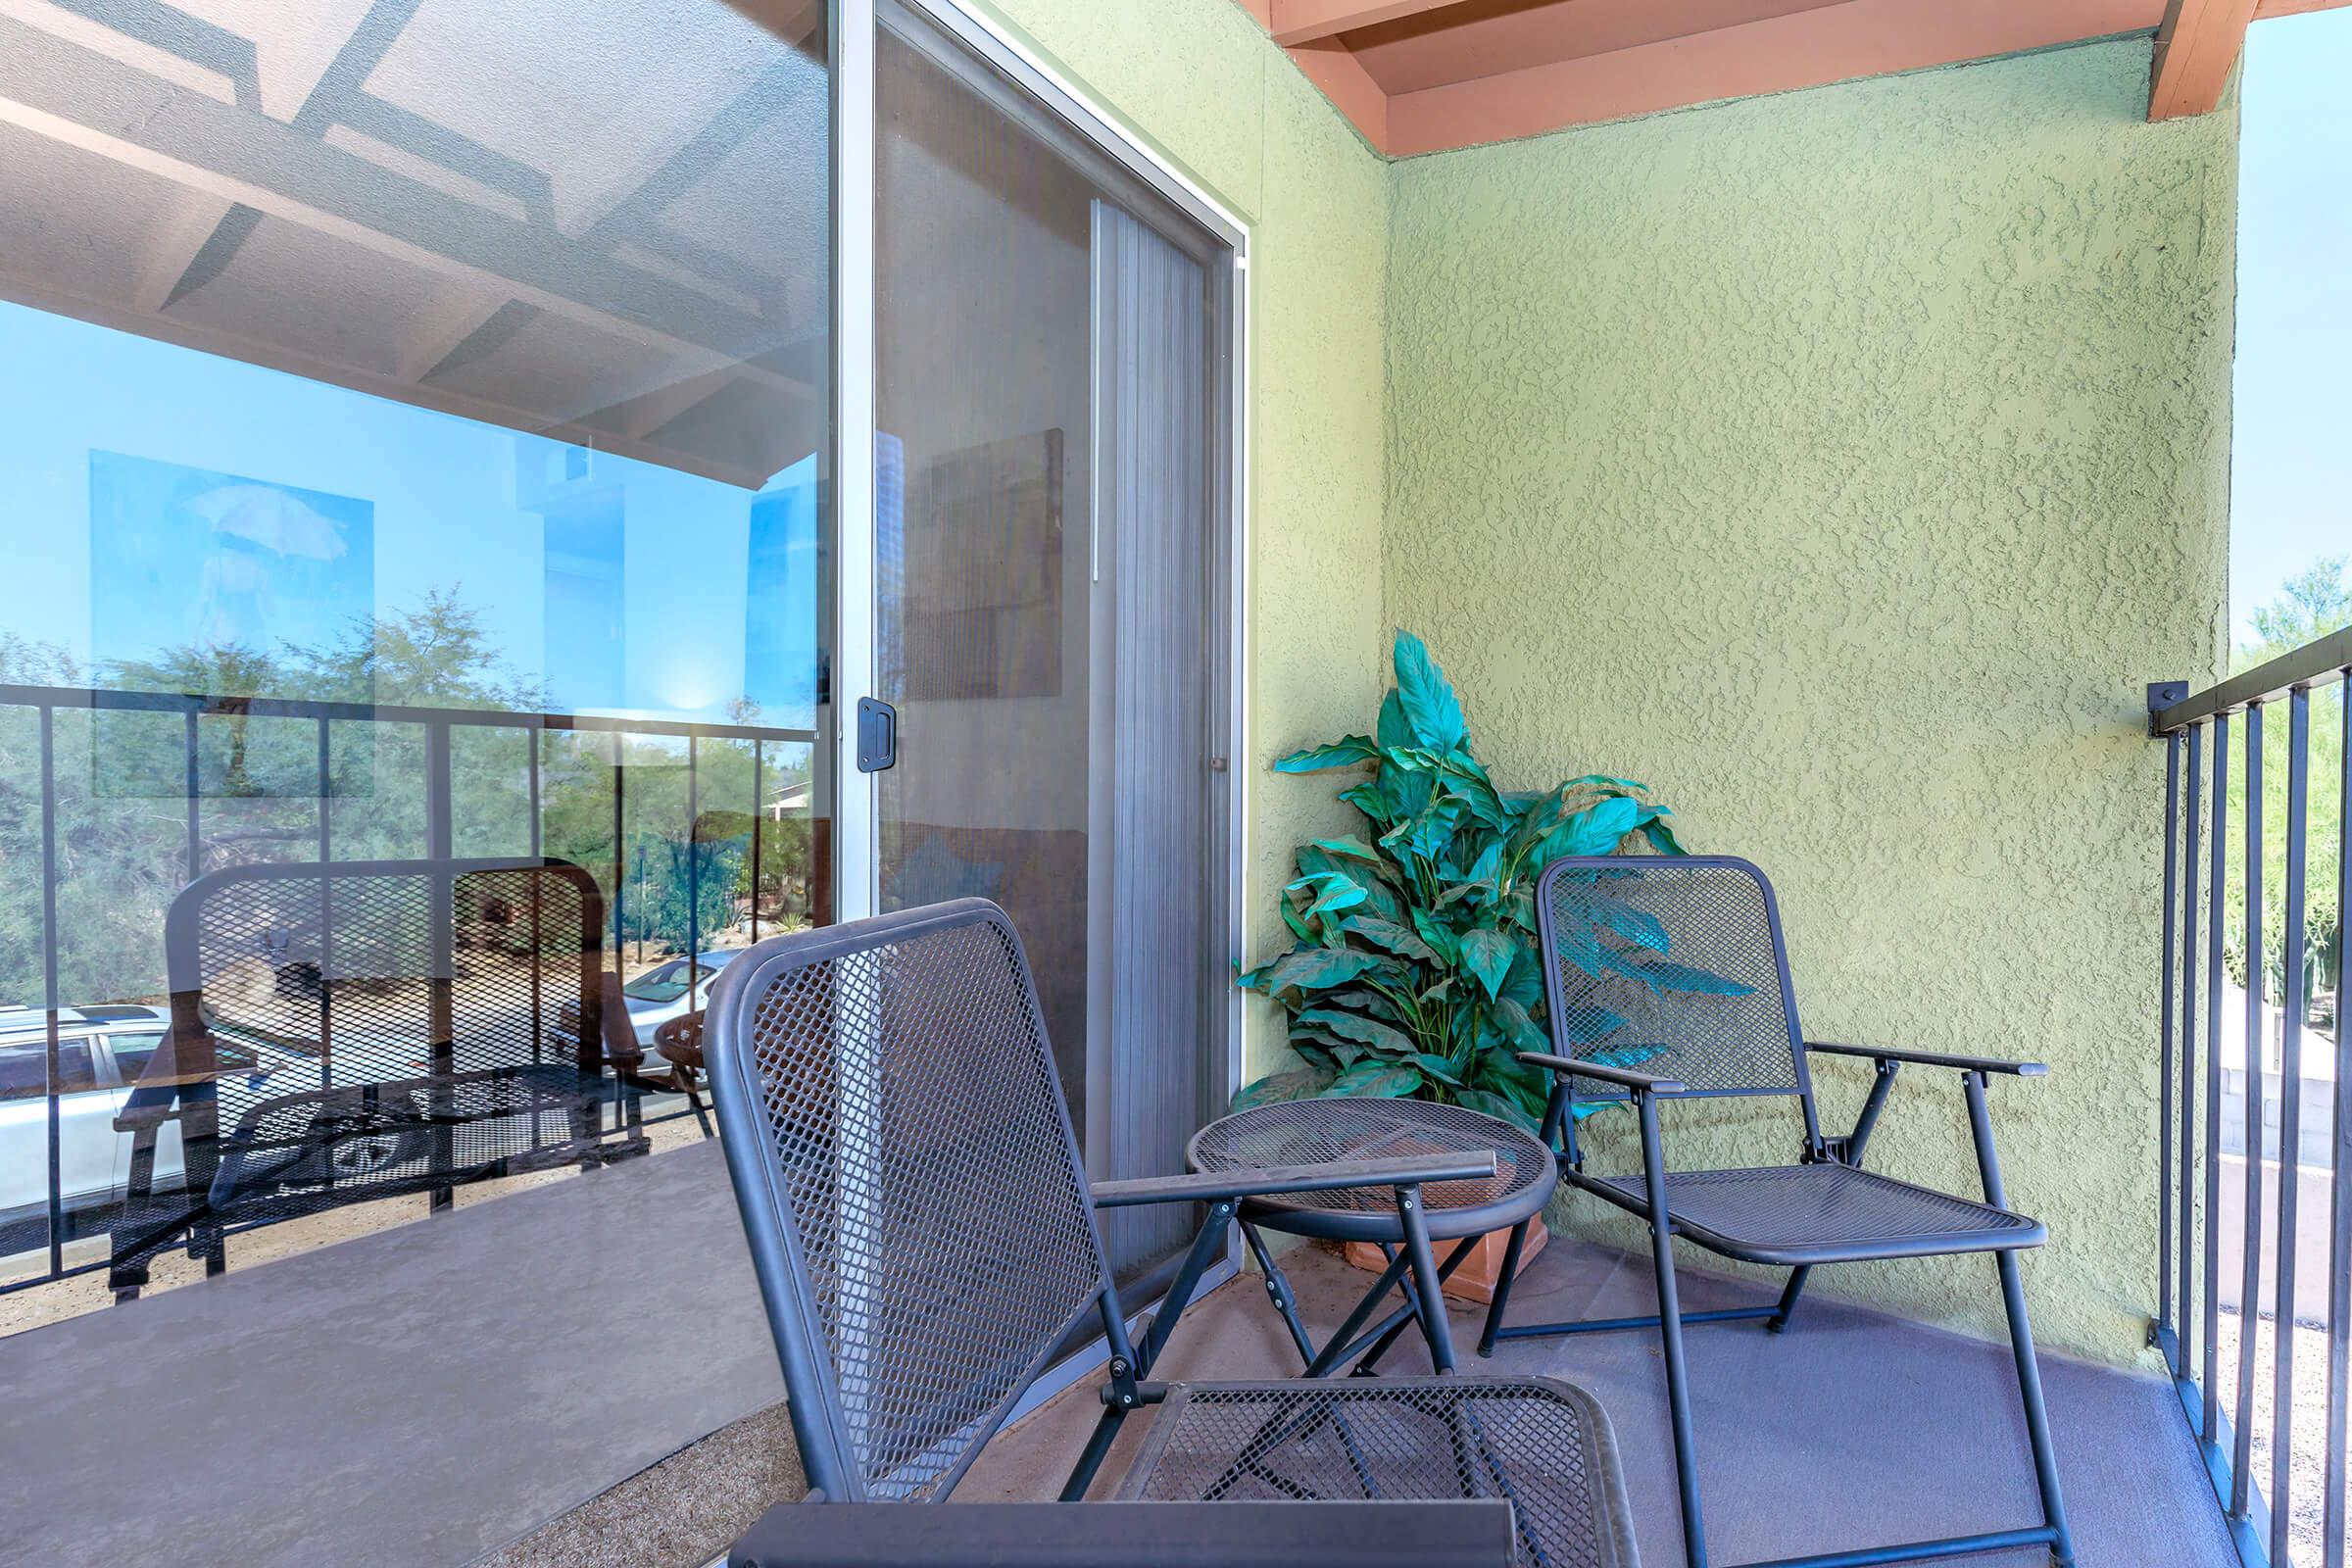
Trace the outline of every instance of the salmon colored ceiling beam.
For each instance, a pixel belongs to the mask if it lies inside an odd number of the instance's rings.
[[[2259,21],[2334,9],[2351,4],[2352,0],[2258,0],[2253,19]]]
[[[2160,20],[2162,0],[1970,0],[1965,4],[1922,4],[1920,0],[1845,0],[1839,3],[1606,53],[1528,67],[1487,77],[1395,95],[1388,101],[1386,152],[1400,157],[1529,136],[1573,125],[1645,115],[1692,105],[1961,62],[2152,27]]]
[[[1336,39],[1288,49],[1287,54],[1317,88],[1351,122],[1375,151],[1388,156],[1391,100],[1356,58]]]
[[[1276,42],[1290,48],[1330,39],[1349,30],[1396,21],[1442,9],[1456,0],[1271,0],[1270,28]]]
[[[2242,47],[2245,30],[2254,16],[2257,0],[2169,0],[2157,40],[2148,117],[2152,121],[2206,114],[2216,108]]]

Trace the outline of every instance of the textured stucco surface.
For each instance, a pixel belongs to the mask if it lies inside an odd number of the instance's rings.
[[[1325,780],[1273,776],[1267,764],[1285,752],[1366,724],[1380,698],[1387,642],[1380,583],[1387,444],[1383,378],[1390,172],[1242,9],[1227,0],[994,0],[986,8],[1044,59],[1250,225],[1249,748],[1236,769],[1248,793],[1250,962],[1262,961],[1282,932],[1271,912],[1295,844],[1336,831],[1348,816]],[[1247,1070],[1265,1071],[1284,1050],[1280,1015],[1253,1000]]]
[[[2025,1267],[2043,1341],[2113,1360],[2136,1354],[2153,1296],[2156,929],[2162,757],[2144,737],[2143,683],[2211,675],[2224,625],[2235,116],[2145,123],[2149,44],[2129,40],[1762,99],[1394,165],[1389,288],[1391,426],[1384,584],[1388,622],[1420,631],[1463,690],[1477,743],[1502,780],[1524,787],[1592,768],[1648,780],[1678,810],[1690,845],[1760,860],[1782,893],[1806,1031],[1814,1037],[2042,1057],[2054,1076],[1991,1091],[2013,1202],[2049,1220],[2055,1241]],[[1971,1192],[1975,1177],[1954,1075],[1907,1071],[1873,1145],[1873,1165]],[[1988,1264],[1936,1261],[1827,1272],[1816,1285],[1981,1332],[1999,1324]],[[1669,1113],[1677,1163],[1788,1158],[1794,1121],[1735,1101]],[[1851,1120],[1867,1071],[1820,1073],[1830,1131]],[[1597,1160],[1631,1160],[1623,1127],[1608,1129]]]

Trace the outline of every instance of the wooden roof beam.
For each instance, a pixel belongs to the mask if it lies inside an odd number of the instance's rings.
[[[2206,114],[2216,108],[2241,51],[2246,27],[2254,18],[2258,0],[2168,0],[2165,17],[2158,33],[2148,115],[2150,122]]]
[[[1271,0],[1269,28],[1276,42],[1288,48],[1333,39],[1343,32],[1440,10],[1456,0]]]

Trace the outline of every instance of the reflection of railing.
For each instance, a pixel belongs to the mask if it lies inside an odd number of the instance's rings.
[[[2333,1087],[2335,1133],[2322,1176],[2328,1203],[2328,1256],[2298,1259],[2302,1081],[2312,944],[2307,916],[2313,691],[2352,679],[2352,629],[2341,630],[2191,697],[2180,683],[2150,687],[2151,733],[2167,743],[2159,1122],[2159,1303],[2154,1333],[2247,1568],[2285,1568],[2296,1532],[2295,1476],[2320,1482],[2321,1539],[2301,1541],[2305,1563],[2344,1561],[2348,1373],[2352,1373],[2352,1040],[2344,1026],[2342,916],[2352,906],[2352,856],[2338,843]],[[2225,1196],[2225,916],[2243,924],[2243,1190]],[[2288,709],[2280,930],[2265,932],[2264,711],[2283,699]],[[2264,1074],[2266,938],[2280,943],[2278,1162],[2267,1180]],[[2233,909],[2228,836],[2231,715],[2242,715],[2244,770],[2238,878],[2243,909]],[[2325,1343],[2297,1344],[2298,1264],[2326,1270]],[[2272,1281],[2272,1401],[2260,1410],[2255,1393],[2265,1275]],[[2352,702],[2343,704],[2338,778],[2320,782],[2337,792],[2343,820],[2352,820]],[[2236,1297],[2234,1396],[2225,1409],[2222,1363],[2225,1295]],[[2325,1410],[2297,1395],[2296,1356],[2324,1353]],[[2259,1482],[2254,1474],[2257,1423],[2265,1423],[2271,1473]],[[2294,1449],[2318,1439],[2323,1465],[2299,1463]],[[2200,831],[2210,832],[2209,864],[2200,867]],[[2275,1189],[2266,1236],[2265,1183]]]
[[[180,716],[184,772],[186,879],[192,881],[208,869],[205,863],[203,741],[206,720],[263,719],[307,722],[316,726],[317,859],[334,859],[334,725],[416,726],[423,738],[424,858],[441,861],[455,857],[453,735],[460,730],[515,730],[526,736],[526,855],[540,858],[547,802],[543,788],[544,731],[612,735],[610,929],[617,966],[626,928],[628,834],[625,739],[634,736],[684,740],[687,834],[686,950],[690,964],[702,949],[700,878],[706,815],[701,806],[701,747],[707,742],[750,743],[751,794],[742,810],[725,813],[749,835],[752,937],[758,939],[763,833],[771,830],[765,805],[769,746],[813,744],[816,734],[805,729],[564,713],[0,684],[0,709],[29,709],[38,724],[40,825],[39,935],[46,1035],[47,1267],[0,1288],[0,1294],[104,1266],[103,1259],[66,1268],[63,1253],[67,1233],[62,1144],[61,1006],[116,999],[62,997],[58,897],[60,881],[56,718],[57,711],[93,710]],[[812,853],[809,877],[812,916],[820,918],[824,868]]]

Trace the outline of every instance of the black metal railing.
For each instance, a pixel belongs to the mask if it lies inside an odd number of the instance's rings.
[[[372,736],[400,727],[421,738],[421,847],[427,858],[446,859],[456,855],[457,734],[485,731],[518,731],[525,756],[518,806],[528,839],[500,853],[579,855],[573,845],[546,846],[546,737],[569,733],[611,735],[611,839],[609,914],[613,966],[618,966],[630,918],[626,742],[636,736],[683,741],[684,813],[689,845],[683,934],[691,986],[703,945],[701,853],[710,819],[701,800],[705,746],[715,741],[749,747],[750,784],[745,806],[723,813],[749,837],[751,937],[760,935],[763,837],[775,831],[768,795],[773,747],[813,746],[818,735],[807,729],[553,712],[61,687],[0,683],[0,723],[31,721],[37,741],[38,862],[37,925],[41,995],[34,1012],[46,1019],[47,1267],[19,1274],[0,1285],[0,1295],[107,1266],[104,1257],[68,1267],[60,1102],[73,1089],[60,1072],[61,1011],[82,1004],[126,1000],[118,996],[72,997],[60,963],[69,933],[62,929],[59,895],[64,876],[61,843],[58,715],[65,712],[146,714],[179,718],[173,798],[184,792],[184,881],[192,882],[209,869],[203,807],[225,792],[206,789],[205,743],[212,727],[254,720],[302,722],[315,726],[316,831],[305,850],[321,861],[337,858],[337,735],[342,726],[364,725]],[[803,893],[810,918],[822,919],[822,869],[811,863]],[[154,911],[160,953],[162,911]]]
[[[2344,629],[2192,696],[2180,682],[2150,687],[2151,733],[2167,745],[2159,1119],[2159,1289],[2153,1338],[2162,1350],[2241,1558],[2251,1568],[2344,1568],[2348,1350],[2352,1344],[2352,1055],[2344,1021],[2342,911],[2352,904],[2352,856],[2335,844],[2335,936],[2315,948],[2309,925],[2314,695],[2352,680],[2352,628]],[[2287,708],[2280,896],[2275,931],[2266,898],[2266,714],[2281,701]],[[2230,1105],[2225,1003],[2233,967],[2244,990],[2239,1106]],[[2338,777],[2320,783],[2337,794],[2341,821],[2352,818],[2352,703],[2340,704]],[[2304,1125],[2306,1066],[2331,1087],[2332,1137],[2313,1141]],[[2307,1183],[2327,1204],[2327,1257],[2298,1256]],[[2334,967],[2331,1043],[2313,1028],[2314,958]],[[2325,1408],[2296,1399],[2298,1356],[2325,1356]],[[2232,719],[2242,760],[2236,865],[2230,859]],[[2271,1385],[2267,1405],[2257,1398],[2264,1318],[2270,1320]],[[2273,1058],[2266,1002],[2274,974],[2281,1009]],[[2324,1267],[2325,1303],[2312,1302],[2311,1268]],[[2276,1120],[2266,1115],[2266,1076],[2278,1081]],[[2233,1151],[2242,1169],[2235,1195],[2225,1191]],[[2309,1494],[2314,1467],[2320,1494],[2316,1524]]]

